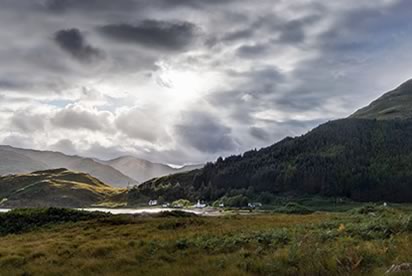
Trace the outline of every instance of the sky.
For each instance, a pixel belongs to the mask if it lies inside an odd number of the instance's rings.
[[[200,163],[270,145],[288,136],[302,135],[318,124],[346,116],[412,77],[412,43],[410,13],[412,1],[403,0],[163,0],[0,0],[0,144],[108,159],[124,155],[132,155],[153,161],[174,164]]]

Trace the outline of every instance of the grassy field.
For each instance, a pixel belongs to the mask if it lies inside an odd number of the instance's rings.
[[[58,209],[22,210],[0,215],[0,275],[383,275],[391,265],[412,261],[412,212],[408,210],[366,206],[351,211],[336,213],[319,212],[305,215],[275,214],[236,215],[216,217],[202,217],[172,213],[153,216],[115,216]]]

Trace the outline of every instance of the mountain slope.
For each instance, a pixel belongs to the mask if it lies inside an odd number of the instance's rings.
[[[105,164],[109,165],[136,180],[140,183],[155,177],[162,176],[172,173],[174,169],[166,165],[154,163],[141,159],[136,158],[131,156],[125,156],[121,157],[112,160],[106,161],[101,161]]]
[[[9,150],[1,149],[0,147],[0,175],[11,174],[23,172],[28,172],[38,170],[46,169],[47,165],[39,161],[37,161],[27,156]]]
[[[411,81],[378,100],[368,108],[359,111],[349,118],[326,123],[314,129],[305,135],[295,138],[287,138],[280,142],[258,151],[249,151],[240,156],[232,156],[206,165],[203,169],[151,180],[129,192],[130,205],[148,198],[163,198],[169,201],[181,198],[193,200],[202,199],[210,201],[241,195],[252,199],[277,196],[286,196],[317,195],[335,197],[345,197],[360,201],[380,201],[407,202],[412,201],[412,120],[407,116],[412,109],[412,104],[408,109],[406,105],[401,108],[398,100],[389,100],[400,114],[392,117],[382,116],[391,105],[384,105],[385,99],[401,97],[403,102],[412,92]]]
[[[186,165],[180,168],[177,169],[176,168],[174,173],[180,173],[189,172],[195,170],[200,169],[204,167],[204,164],[195,164],[193,165]]]
[[[366,107],[359,110],[352,115],[351,118],[366,119],[388,120],[395,119],[408,119],[412,118],[412,80],[409,80],[401,85],[395,89],[385,94],[381,97],[374,101]]]
[[[126,175],[136,180],[140,183],[149,180],[153,178],[164,176],[171,174],[182,172],[186,172],[192,170],[202,167],[202,165],[189,165],[178,169],[162,164],[149,162],[149,161],[130,156],[124,156],[112,160],[106,161],[97,161],[110,166],[111,166]]]
[[[27,173],[36,170],[54,169],[61,168],[66,168],[70,170],[79,171],[89,174],[100,179],[104,182],[114,187],[127,187],[128,184],[136,183],[135,180],[123,174],[110,166],[102,164],[91,159],[77,156],[68,156],[58,152],[44,151],[40,151],[25,149],[21,149],[8,146],[0,146],[0,175],[15,173]]]
[[[125,193],[125,190],[115,189],[105,184],[99,180],[87,174],[83,173],[69,171],[65,169],[57,169],[53,170],[39,171],[27,174],[11,175],[0,177],[0,207],[72,207],[74,208],[87,207],[97,204],[114,197],[118,197],[120,193]]]

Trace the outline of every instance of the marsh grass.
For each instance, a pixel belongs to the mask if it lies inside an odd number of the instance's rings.
[[[266,214],[246,216],[201,217],[167,213],[156,216],[105,216],[97,215],[85,218],[78,214],[78,219],[49,221],[45,227],[38,225],[34,228],[28,228],[22,233],[3,236],[0,241],[0,275],[366,275],[381,275],[393,264],[412,261],[412,214],[408,211],[374,206],[342,213],[315,213],[303,215],[297,214]]]

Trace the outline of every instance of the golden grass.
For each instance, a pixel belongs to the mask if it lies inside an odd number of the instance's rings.
[[[411,262],[412,254],[412,233],[404,233],[385,239],[361,239],[349,233],[347,229],[342,229],[341,224],[360,223],[359,218],[344,214],[317,213],[309,215],[270,215],[182,218],[139,217],[121,216],[111,218],[58,225],[19,235],[10,235],[0,238],[0,275],[202,275],[361,275],[365,274],[382,275],[392,263]],[[322,228],[323,223],[331,221],[336,224],[336,238],[322,240],[322,235],[332,230]]]

